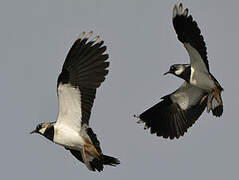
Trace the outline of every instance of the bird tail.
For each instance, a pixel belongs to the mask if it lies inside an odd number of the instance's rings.
[[[115,158],[110,156],[104,155],[103,156],[103,164],[106,165],[115,166],[121,163],[120,162],[117,158]]]
[[[93,171],[95,171],[95,170],[99,171],[99,172],[103,170],[104,167],[102,166],[105,165],[115,166],[121,163],[120,162],[117,158],[115,158],[110,156],[104,155],[103,156],[102,154],[101,159],[94,158],[90,163],[91,166]]]

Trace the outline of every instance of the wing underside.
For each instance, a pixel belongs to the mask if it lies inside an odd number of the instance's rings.
[[[73,128],[75,128],[79,130],[83,123],[88,125],[92,107],[95,99],[96,90],[101,84],[105,80],[105,76],[108,74],[108,70],[109,62],[107,62],[108,54],[104,54],[106,50],[106,46],[102,45],[105,43],[103,41],[99,41],[99,37],[97,36],[90,41],[87,40],[92,36],[92,31],[87,35],[83,32],[70,49],[63,66],[62,71],[58,77],[57,86],[59,105],[59,112],[58,116],[57,123],[64,123],[69,125]]]
[[[140,120],[138,121],[141,123],[145,123],[145,129],[150,128],[152,134],[156,133],[158,137],[159,136],[172,139],[176,137],[177,138],[184,135],[188,128],[192,126],[202,113],[207,105],[207,96],[199,89],[188,84],[189,83],[184,83],[178,90],[171,94],[164,97],[163,96],[163,100],[139,115]]]
[[[175,30],[177,34],[178,40],[183,43],[190,57],[190,62],[192,67],[195,69],[202,71],[209,72],[209,66],[208,62],[206,45],[203,36],[201,35],[201,31],[198,26],[196,22],[197,21],[194,21],[191,15],[188,15],[188,9],[183,10],[183,6],[180,2],[179,6],[175,5],[173,11],[173,25]]]

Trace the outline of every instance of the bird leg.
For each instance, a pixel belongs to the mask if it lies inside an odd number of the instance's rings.
[[[221,104],[222,104],[222,101],[220,97],[220,92],[217,86],[216,88],[215,86],[214,91],[214,96],[218,103]]]
[[[85,139],[86,145],[83,147],[85,147],[85,151],[89,154],[95,158],[99,159],[100,158],[100,154],[99,153],[91,142],[87,139]]]
[[[85,163],[88,164],[89,164],[89,161],[86,155],[86,146],[84,144],[83,149],[83,158]]]
[[[212,92],[208,95],[207,106],[207,111],[209,114],[210,110],[212,110],[212,102],[214,95],[214,93]]]
[[[89,146],[86,146],[86,150],[89,154],[95,158],[100,159],[100,155],[96,149],[93,145]]]
[[[214,98],[215,98],[218,103],[218,104],[222,104],[222,101],[220,95],[220,91],[217,86],[213,89],[213,90],[208,96],[207,110],[208,114],[213,108],[212,102]]]
[[[211,94],[207,95],[209,94],[205,95],[204,95],[201,100],[200,103],[200,105],[203,103],[206,98],[208,98],[207,108],[207,112],[209,113],[211,109],[212,111],[212,103],[213,95]]]
[[[208,105],[209,107],[209,113],[211,109],[212,111],[212,102],[210,101]]]

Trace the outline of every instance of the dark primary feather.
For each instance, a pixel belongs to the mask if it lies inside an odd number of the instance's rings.
[[[103,45],[103,41],[97,42],[99,43],[94,43],[91,41],[88,42],[87,39],[83,38],[84,39],[77,39],[71,48],[67,56],[63,66],[61,74],[59,76],[58,80],[58,84],[62,81],[63,77],[68,77],[68,82],[72,85],[78,87],[84,87],[88,88],[95,89],[100,86],[100,84],[104,81],[106,74],[107,76],[108,70],[106,69],[109,65],[109,62],[105,62],[108,58],[108,54],[103,54],[106,50],[106,46],[101,46]],[[66,80],[65,83],[67,83]]]
[[[102,41],[98,42],[88,41],[88,38],[83,37],[76,40],[71,48],[68,53],[61,72],[58,78],[57,85],[58,87],[60,83],[65,84],[69,84],[74,87],[80,90],[81,99],[82,115],[82,123],[88,124],[91,111],[95,98],[96,90],[101,84],[105,80],[105,76],[108,74],[108,70],[109,62],[105,61],[108,59],[108,54],[103,54],[106,50],[106,46],[103,46],[104,42]]]
[[[96,89],[89,89],[82,87],[84,88],[79,88],[81,93],[81,100],[82,116],[82,124],[84,124],[84,123],[88,125],[89,123],[89,119],[91,114],[91,110],[94,102],[96,91]]]
[[[196,22],[197,21],[194,21],[191,15],[186,14],[186,16],[183,14],[177,14],[173,19],[173,25],[175,30],[177,34],[178,39],[183,43],[188,43],[198,51],[202,58],[209,72],[209,65],[208,63],[206,46],[203,36],[201,34],[201,32]]]
[[[204,110],[207,104],[207,97],[200,105],[200,99],[197,103],[186,110],[182,110],[179,106],[178,104],[172,102],[171,98],[170,100],[170,95],[166,95],[168,96],[163,97],[163,100],[147,110],[141,114],[140,114],[139,118],[144,122],[147,127],[151,128],[151,132],[152,134],[156,133],[158,135],[156,136],[161,136],[164,138],[168,138],[172,139],[176,137],[177,138],[184,135],[188,128],[192,126],[202,113]]]
[[[69,150],[74,157],[83,163],[84,163],[82,156],[80,151],[70,149],[67,148],[65,149]]]
[[[97,140],[97,135],[95,134],[91,128],[87,128],[87,133],[90,138],[91,141],[98,152],[100,155],[102,152],[102,151],[100,147],[100,143],[98,139]]]

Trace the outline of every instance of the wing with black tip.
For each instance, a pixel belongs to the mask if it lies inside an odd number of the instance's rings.
[[[83,123],[88,125],[92,107],[95,99],[96,90],[101,84],[105,79],[105,77],[108,73],[109,62],[107,62],[108,54],[105,54],[106,48],[103,41],[99,41],[99,37],[97,36],[91,40],[88,39],[92,36],[92,31],[87,35],[83,32],[80,36],[75,42],[71,48],[67,56],[57,82],[57,88],[59,104],[59,111],[58,118],[56,123],[59,124],[63,123],[79,132]]]
[[[194,21],[191,15],[188,15],[188,9],[183,10],[183,6],[181,2],[178,7],[176,4],[173,9],[173,17],[172,19],[174,28],[177,34],[178,40],[183,43],[189,55],[190,59],[191,67],[198,70],[202,71],[209,72],[209,67],[207,55],[206,45],[203,36],[201,35],[201,31],[198,26],[196,22],[197,21]]]
[[[138,116],[140,118],[139,123],[145,123],[145,129],[150,128],[152,134],[156,133],[158,137],[161,136],[164,138],[168,138],[172,139],[177,138],[184,135],[188,128],[191,127],[200,116],[204,110],[207,104],[207,94],[200,89],[185,82],[178,90],[173,93],[163,97],[162,101],[150,108]]]

